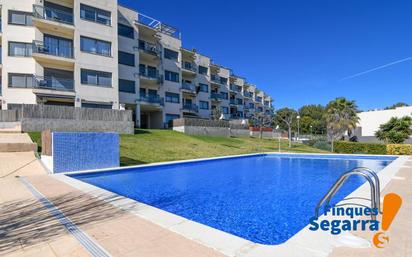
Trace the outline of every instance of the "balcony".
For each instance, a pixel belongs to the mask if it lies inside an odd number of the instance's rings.
[[[190,83],[184,82],[183,81],[181,89],[187,92],[194,93],[196,93],[197,92],[196,87],[195,85]]]
[[[164,106],[164,98],[163,98],[158,95],[141,95],[138,99],[139,102],[143,104],[155,105],[160,106]]]
[[[160,75],[158,70],[152,70],[147,69],[143,70],[140,70],[139,72],[139,76],[142,81],[151,84],[161,84],[162,80],[162,76]]]
[[[236,100],[234,99],[230,99],[230,104],[232,105],[236,105]]]
[[[241,92],[241,87],[237,85],[233,84],[230,84],[230,91],[237,92]]]
[[[69,12],[55,8],[51,7],[47,7],[42,5],[33,5],[33,25],[41,30],[45,30],[49,31],[51,30],[58,31],[64,34],[68,35],[73,36],[74,30],[74,17],[72,12]]]
[[[245,97],[252,98],[253,97],[253,93],[251,92],[245,91],[244,94]]]
[[[261,103],[262,103],[263,98],[261,97],[256,97],[255,101],[256,99],[256,102]]]
[[[195,104],[190,103],[186,103],[182,105],[182,110],[185,111],[196,113],[198,112],[198,106]]]
[[[61,78],[55,77],[48,77],[50,76],[44,77],[36,76],[35,79],[35,83],[34,88],[61,91],[74,92],[74,80],[72,79]]]
[[[185,75],[196,75],[197,70],[194,63],[185,61],[183,61],[182,64],[182,73]]]
[[[148,59],[146,60],[153,59],[159,59],[161,55],[161,52],[157,45],[143,40],[139,40],[138,46],[138,50],[142,53],[141,56],[143,59]]]
[[[223,97],[221,93],[213,92],[211,94],[211,99],[216,101],[220,101],[224,98]]]
[[[146,15],[139,13],[137,18],[135,22],[143,28],[156,31],[166,34],[178,39],[181,39],[181,35],[179,30],[178,29],[171,26],[163,23],[158,20],[155,19]]]
[[[74,54],[73,56],[74,51],[73,47],[69,46],[65,46],[61,43],[55,42],[48,43],[46,44],[40,41],[33,41],[33,51],[32,55],[37,61],[43,65],[47,64],[48,65],[54,65],[73,68],[74,64]]]

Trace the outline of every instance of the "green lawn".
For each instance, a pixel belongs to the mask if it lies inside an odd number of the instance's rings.
[[[198,136],[191,136],[169,130],[149,130],[137,129],[135,135],[121,135],[120,151],[121,151],[121,166],[167,161],[190,159],[251,153],[262,152],[278,152],[278,141],[274,140],[253,138],[234,138],[220,137]],[[301,144],[294,144],[292,148],[287,148],[288,144],[286,140],[281,140],[281,152],[322,153],[326,151],[317,149]],[[29,133],[33,140],[40,145],[40,137],[38,132],[33,133]]]

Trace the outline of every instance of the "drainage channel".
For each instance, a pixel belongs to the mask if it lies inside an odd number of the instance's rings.
[[[112,256],[108,253],[99,245],[84,232],[78,227],[67,217],[50,201],[33,186],[27,179],[23,177],[19,177],[20,180],[37,199],[66,229],[69,233],[75,237],[92,256],[97,257],[110,257]]]

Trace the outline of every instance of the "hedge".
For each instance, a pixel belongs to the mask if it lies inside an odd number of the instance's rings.
[[[388,144],[387,147],[387,153],[393,155],[412,155],[412,145],[410,144]]]
[[[387,154],[387,149],[385,144],[371,143],[350,142],[342,141],[337,141],[335,142],[334,143],[334,151],[335,153],[356,154],[378,154],[383,155]]]

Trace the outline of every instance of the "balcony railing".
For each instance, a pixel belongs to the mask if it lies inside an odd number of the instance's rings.
[[[66,58],[70,58],[71,60],[74,56],[73,55],[74,50],[73,47],[63,46],[60,44],[56,43],[52,43],[44,44],[43,42],[39,41],[33,41],[33,53],[38,53],[56,56]]]
[[[33,5],[33,15],[35,18],[39,18],[43,19],[48,20],[64,23],[71,25],[73,25],[74,21],[73,17],[73,13],[67,12],[49,7],[45,7],[41,5]]]
[[[136,18],[137,23],[144,25],[153,29],[161,32],[176,38],[180,39],[181,37],[180,31],[178,29],[171,26],[163,23],[153,18],[143,14],[139,13],[137,19]]]
[[[66,91],[73,92],[74,90],[74,80],[72,79],[61,78],[52,76],[40,77],[42,76],[36,76],[34,82],[35,83],[34,88],[45,89],[61,91]]]
[[[187,104],[183,104],[182,107],[183,110],[187,110],[193,112],[198,112],[198,106],[196,104],[186,103]]]
[[[182,64],[182,69],[190,71],[195,72],[197,71],[195,66],[196,65],[190,62],[183,61]]]
[[[217,93],[213,92],[211,94],[211,98],[216,99],[223,99],[223,97],[221,93]]]
[[[244,94],[245,97],[249,97],[249,98],[253,97],[253,93],[251,92],[245,91]]]
[[[158,95],[140,95],[139,100],[141,102],[145,102],[153,104],[158,104],[162,106],[164,105],[164,98],[163,98]]]
[[[230,85],[230,90],[233,91],[237,92],[241,92],[241,87],[237,85],[233,84]]]
[[[234,99],[230,99],[230,104],[235,105],[236,104],[236,100]]]
[[[196,92],[196,86],[193,84],[188,83],[184,82],[182,84],[182,89],[188,90],[191,91]]]
[[[138,49],[150,54],[157,56],[160,56],[160,51],[157,45],[153,44],[143,40],[139,40]]]
[[[232,113],[234,114],[230,114],[230,118],[233,119],[239,119],[244,118],[242,117],[244,116],[239,113]]]
[[[256,97],[256,102],[262,103],[263,98],[261,97]]]
[[[147,70],[140,70],[139,72],[139,76],[147,79],[154,80],[158,80],[160,82],[162,78],[162,76],[160,75],[158,70],[154,71],[149,70],[145,69]]]

